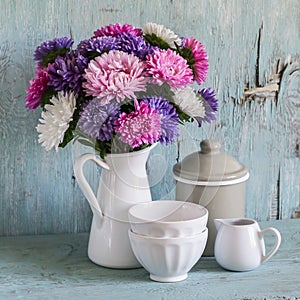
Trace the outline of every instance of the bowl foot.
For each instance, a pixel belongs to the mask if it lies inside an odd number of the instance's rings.
[[[154,281],[161,282],[176,282],[185,280],[188,276],[187,272],[186,274],[178,276],[170,277],[162,277],[151,274],[150,275],[150,279]]]

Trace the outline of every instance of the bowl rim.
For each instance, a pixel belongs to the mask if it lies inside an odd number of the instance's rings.
[[[155,200],[147,202],[144,202],[136,204],[129,208],[128,212],[129,222],[134,224],[147,223],[170,224],[181,224],[193,222],[198,222],[199,220],[208,218],[208,211],[203,205],[187,201],[173,200],[165,200],[161,199],[163,200]],[[200,216],[192,218],[192,217],[184,220],[170,221],[163,221],[162,219],[166,217],[168,215],[164,216],[159,216],[155,218],[145,218],[134,214],[134,210],[136,210],[140,207],[146,207],[143,209],[149,209],[149,206],[158,206],[159,208],[160,203],[166,203],[170,204],[171,203],[175,205],[176,203],[176,207],[170,207],[170,214],[176,211],[182,205],[187,205],[196,209],[203,212],[204,213]],[[135,219],[134,221],[131,219]]]
[[[191,240],[204,237],[205,239],[205,236],[208,236],[208,229],[206,226],[201,233],[196,234],[187,236],[175,237],[156,237],[147,235],[143,235],[132,231],[132,228],[128,229],[128,233],[129,237],[131,236],[145,240],[149,240],[147,241],[153,240],[160,241],[164,241],[171,240],[169,241],[184,240]]]

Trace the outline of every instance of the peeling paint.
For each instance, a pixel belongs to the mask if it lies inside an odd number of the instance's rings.
[[[245,98],[257,97],[262,98],[267,98],[271,97],[275,98],[277,93],[279,89],[279,83],[268,83],[268,84],[262,87],[256,87],[245,91]]]
[[[276,104],[278,100],[278,94],[283,74],[289,64],[290,64],[294,61],[297,61],[298,57],[293,59],[289,55],[285,60],[280,59],[276,61],[269,77],[269,82],[263,86],[259,86],[258,80],[256,80],[256,86],[249,89],[247,84],[245,85],[244,94],[241,100],[241,104],[246,103],[244,102],[255,100],[259,102],[263,102],[267,99],[275,101]],[[259,78],[259,69],[260,68],[256,67],[256,78]],[[257,63],[259,63],[259,52],[257,57]]]
[[[292,218],[300,218],[300,206],[298,207],[294,210]]]

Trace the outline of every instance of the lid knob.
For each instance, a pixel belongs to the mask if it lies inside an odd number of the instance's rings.
[[[200,142],[201,152],[205,154],[212,153],[219,153],[221,148],[221,144],[217,141],[211,140],[204,140]]]
[[[201,150],[190,154],[181,161],[174,165],[173,170],[174,176],[177,181],[193,185],[212,186],[231,185],[241,183],[248,179],[249,175],[247,168],[233,157],[225,152],[221,150],[221,144],[215,140],[203,140],[200,144]]]

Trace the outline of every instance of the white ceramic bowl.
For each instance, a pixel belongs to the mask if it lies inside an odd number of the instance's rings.
[[[142,203],[133,206],[129,209],[128,214],[131,229],[134,233],[154,237],[187,237],[201,233],[206,227],[208,219],[208,210],[201,205],[189,202],[170,200],[158,200],[150,202]]]
[[[206,227],[202,233],[190,237],[168,238],[156,238],[137,234],[129,230],[129,237],[132,249],[138,261],[150,274],[150,279],[161,282],[177,282],[186,279],[190,270],[199,260],[204,250],[208,235],[208,231]]]

